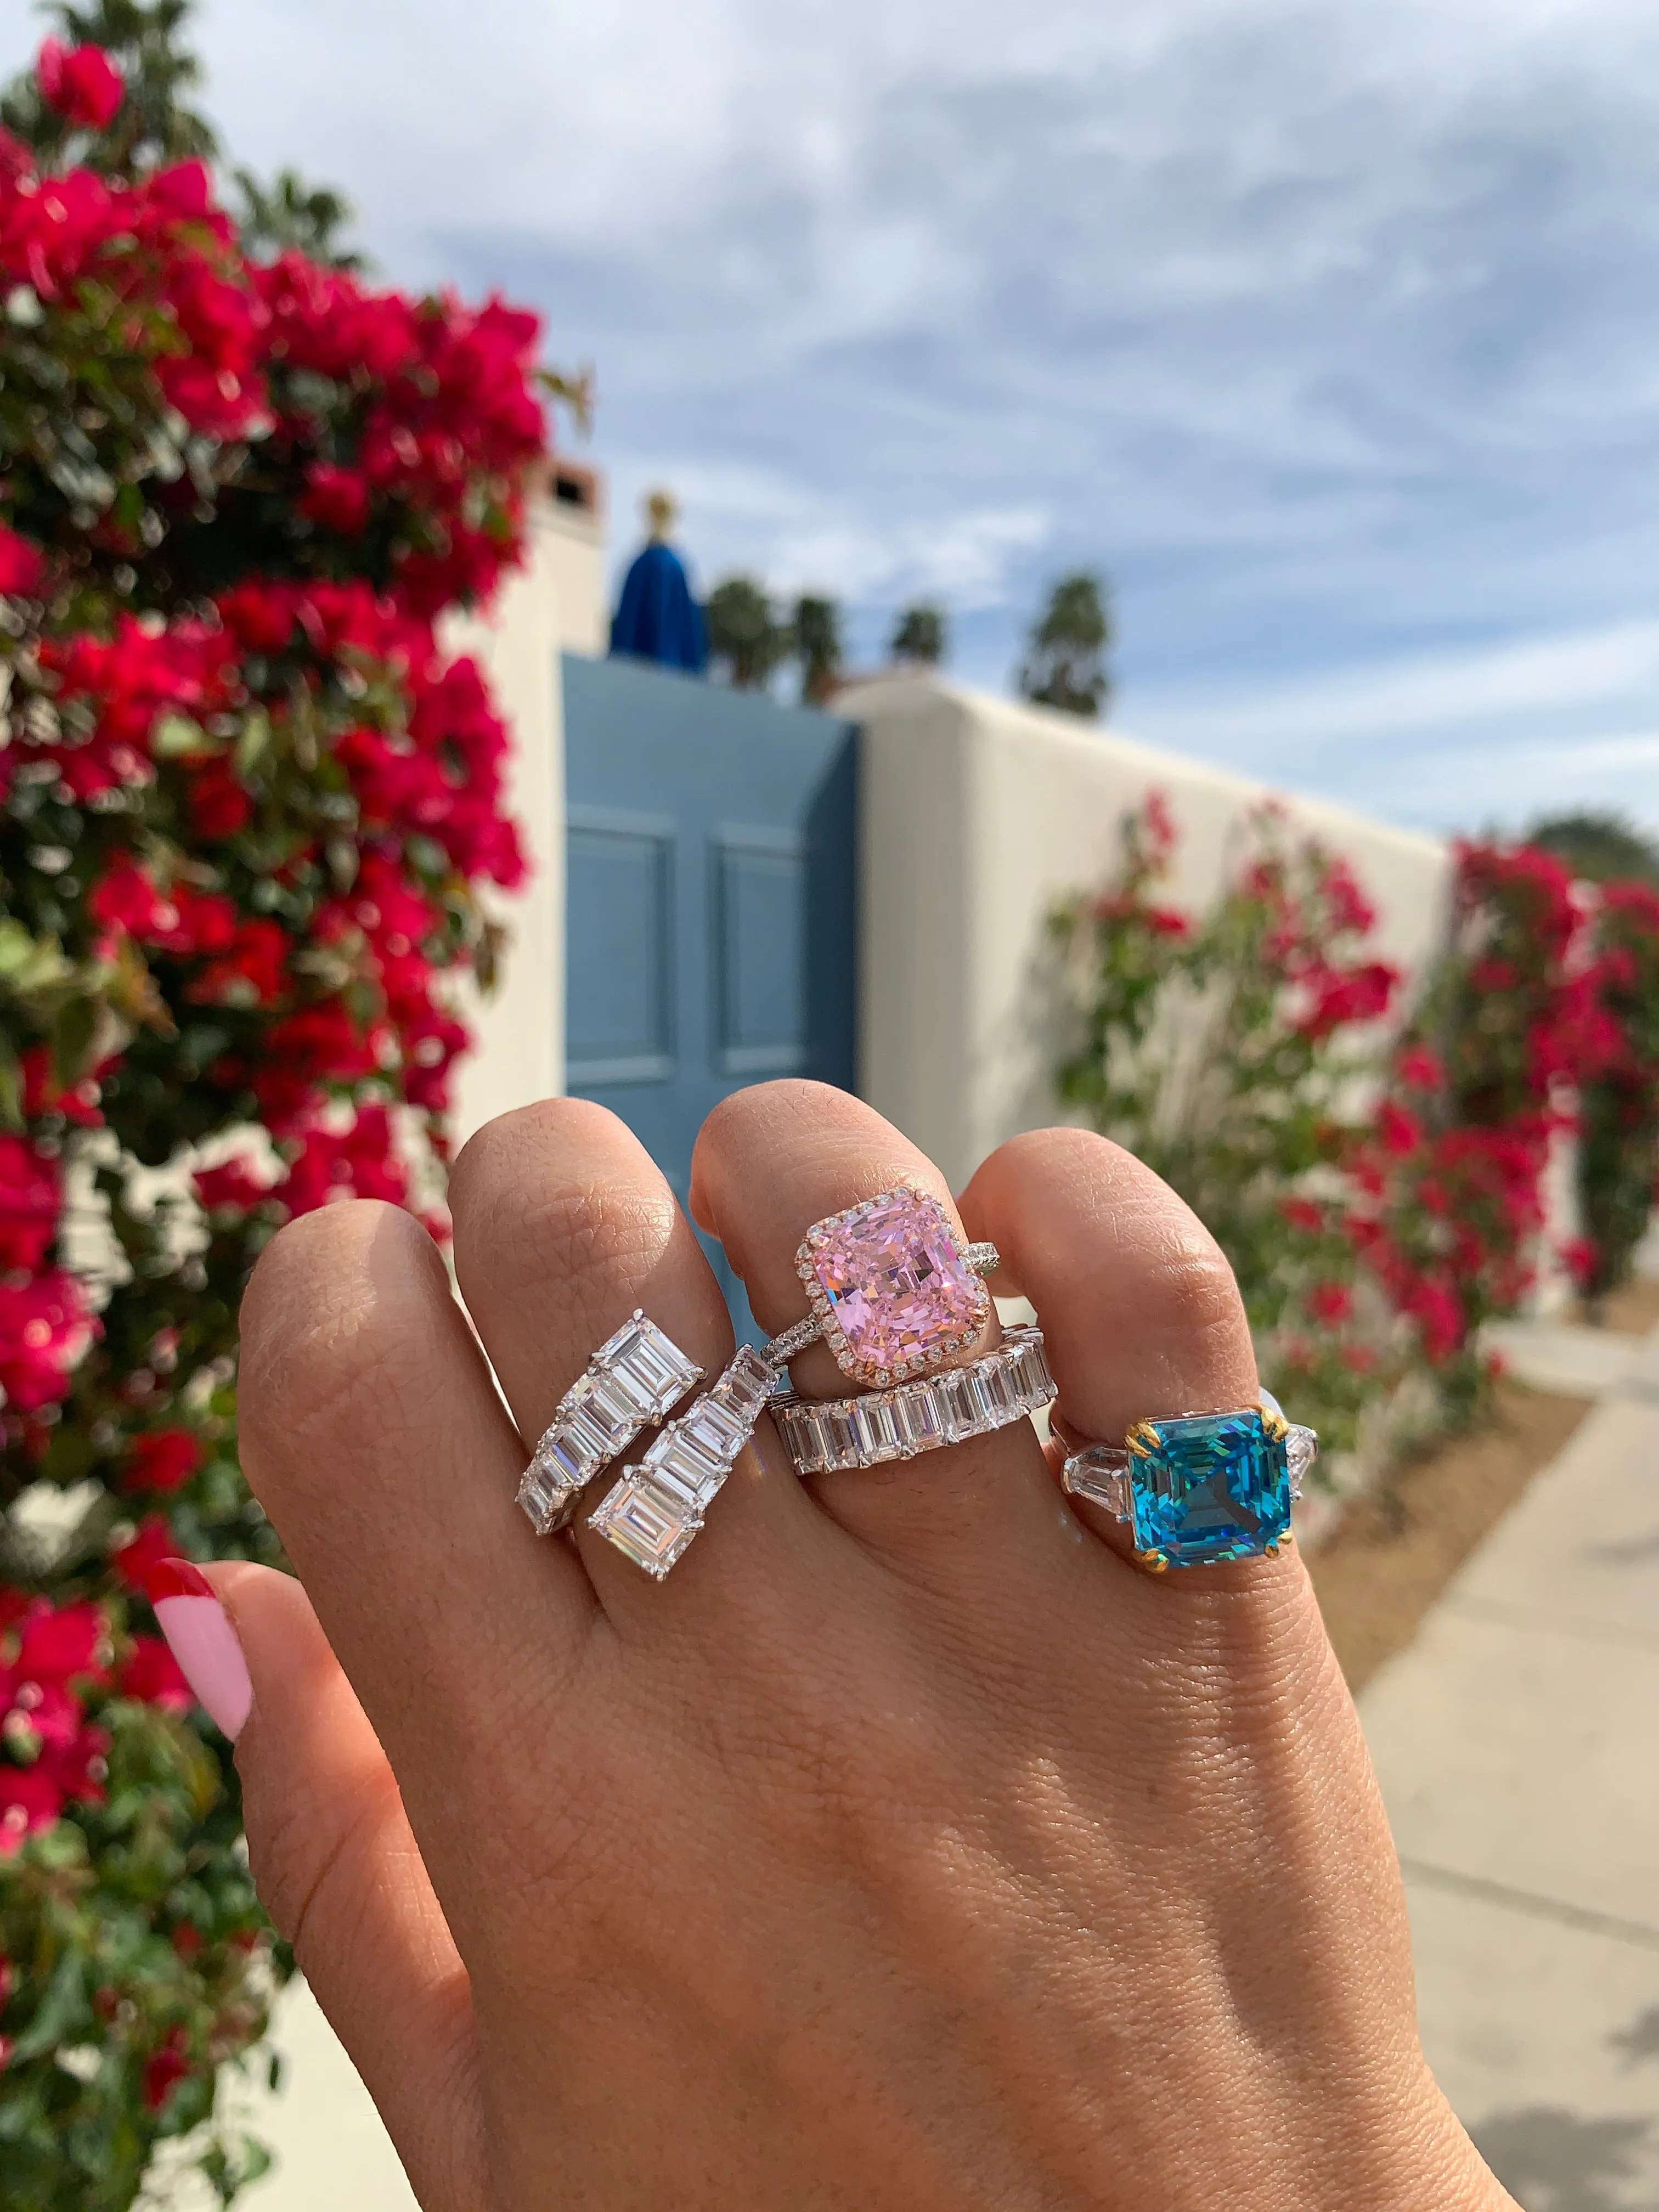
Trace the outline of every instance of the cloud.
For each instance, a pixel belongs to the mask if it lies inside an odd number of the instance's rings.
[[[1563,708],[1578,715],[1644,693],[1659,696],[1659,620],[1450,653],[1350,666],[1316,679],[1255,690],[1243,698],[1212,691],[1183,701],[1178,690],[1142,696],[1141,711],[1178,742],[1200,747],[1222,743],[1248,746],[1446,731],[1464,725],[1498,722],[1505,726]]]
[[[1659,23],[1644,0],[204,0],[211,105],[240,156],[341,180],[360,204],[368,243],[398,281],[505,287],[543,308],[553,357],[599,367],[599,459],[611,473],[623,526],[646,483],[676,484],[699,570],[758,568],[781,588],[830,586],[873,635],[898,599],[926,589],[955,602],[957,673],[1000,686],[1048,580],[1074,564],[1103,567],[1116,587],[1122,704],[1249,765],[1311,762],[1334,793],[1393,811],[1474,803],[1495,745],[1562,747],[1655,726],[1644,635],[1659,558]],[[1390,748],[1434,761],[1408,792],[1368,764]],[[21,0],[0,0],[0,28],[20,55],[39,33]]]

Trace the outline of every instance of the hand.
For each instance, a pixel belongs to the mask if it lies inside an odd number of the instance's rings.
[[[1487,2212],[1507,2204],[1427,2075],[1417,2043],[1402,1891],[1355,1717],[1297,1554],[1150,1577],[1115,1553],[1115,1530],[1063,1498],[1029,1424],[886,1468],[800,1482],[765,1419],[692,1548],[659,1586],[594,1535],[538,1542],[514,1502],[527,1447],[597,1345],[638,1304],[712,1374],[732,1345],[718,1286],[656,1169],[623,1125],[592,1104],[559,1100],[504,1117],[466,1146],[451,1188],[459,1288],[507,1401],[498,1397],[434,1247],[407,1214],[368,1202],[326,1207],[286,1229],[263,1257],[245,1307],[240,1420],[246,1468],[301,1581],[240,1565],[212,1570],[251,1666],[254,1705],[238,1746],[253,1868],[269,1906],[372,2092],[427,2212]],[[1102,1139],[1051,1130],[1003,1146],[961,1198],[966,1234],[1000,1248],[997,1291],[1032,1299],[1071,1426],[1109,1440],[1139,1417],[1253,1402],[1252,1349],[1234,1284],[1212,1240],[1167,1187]],[[785,1082],[737,1093],[705,1125],[694,1162],[692,1211],[722,1242],[763,1326],[781,1330],[805,1310],[793,1255],[809,1224],[903,1177],[945,1194],[937,1170],[866,1106],[816,1085]],[[793,1369],[809,1395],[849,1389],[820,1346]]]

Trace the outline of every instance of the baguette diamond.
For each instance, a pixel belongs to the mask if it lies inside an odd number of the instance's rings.
[[[792,1461],[801,1475],[867,1467],[906,1457],[1006,1426],[1051,1404],[1056,1393],[1046,1364],[1040,1328],[1026,1326],[1008,1331],[1002,1346],[971,1366],[913,1381],[895,1389],[828,1404],[808,1403],[789,1392],[774,1400],[773,1413]]]
[[[702,1528],[704,1514],[747,1443],[774,1385],[774,1371],[750,1346],[741,1346],[711,1389],[690,1409],[654,1438],[639,1465],[628,1467],[589,1518],[588,1524],[655,1580],[665,1577]]]
[[[702,1377],[703,1371],[638,1309],[591,1358],[586,1370],[563,1395],[520,1485],[517,1499],[538,1534],[548,1534],[568,1524],[584,1488],[605,1466],[625,1451],[644,1428],[661,1420]]]

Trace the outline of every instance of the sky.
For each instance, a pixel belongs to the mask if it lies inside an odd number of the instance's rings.
[[[1112,722],[1137,736],[1423,828],[1508,826],[1576,803],[1621,806],[1659,830],[1659,11],[1650,0],[204,0],[206,106],[237,160],[341,184],[358,208],[361,239],[389,280],[504,292],[544,315],[550,359],[595,368],[599,410],[591,446],[563,441],[609,474],[618,558],[632,550],[640,495],[662,482],[683,500],[681,540],[701,584],[745,568],[782,592],[824,589],[846,603],[855,659],[876,663],[896,607],[926,595],[951,609],[953,676],[1007,690],[1026,627],[1056,574],[1087,566],[1110,578],[1117,629]],[[0,50],[21,60],[39,20],[17,0],[0,0]]]

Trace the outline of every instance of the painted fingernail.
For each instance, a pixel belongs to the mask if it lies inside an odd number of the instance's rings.
[[[160,1561],[145,1577],[146,1593],[165,1638],[198,1701],[223,1734],[234,1741],[246,1722],[253,1693],[245,1657],[226,1612],[205,1577],[188,1561],[173,1559]]]

